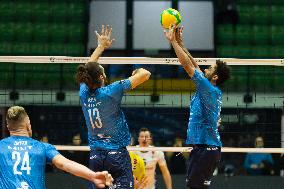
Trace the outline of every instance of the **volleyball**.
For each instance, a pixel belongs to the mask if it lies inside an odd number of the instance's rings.
[[[160,20],[160,22],[163,28],[168,29],[172,24],[179,25],[182,20],[182,18],[179,12],[176,10],[172,8],[169,8],[165,10],[161,13]]]

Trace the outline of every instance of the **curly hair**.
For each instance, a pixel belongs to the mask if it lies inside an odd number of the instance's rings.
[[[94,86],[99,87],[102,85],[102,81],[100,80],[100,76],[103,75],[103,69],[98,62],[87,62],[89,63],[80,65],[77,67],[76,80],[79,83],[84,83],[90,88],[92,88]]]
[[[230,69],[226,62],[219,60],[216,61],[216,66],[215,70],[217,75],[218,75],[218,80],[217,78],[216,85],[218,86],[223,83],[228,79],[230,78]]]

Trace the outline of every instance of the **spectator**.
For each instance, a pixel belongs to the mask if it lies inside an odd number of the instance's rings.
[[[185,174],[186,172],[186,161],[188,158],[188,153],[176,152],[168,152],[167,154],[170,164],[170,169],[171,173],[176,174]],[[183,141],[182,137],[179,136],[175,138],[175,144],[174,142],[173,147],[182,147],[183,145],[184,139]]]
[[[261,153],[248,153],[246,156],[244,164],[244,166],[246,170],[249,175],[274,175],[273,164],[274,163],[272,158],[271,154]],[[257,137],[255,140],[255,147],[258,148],[263,148],[264,146],[264,142],[262,137]]]
[[[62,154],[69,159],[70,159],[84,165],[88,165],[88,152],[83,151],[79,151],[69,150],[70,151],[66,151],[62,153]],[[72,144],[70,145],[76,146],[80,146],[82,142],[80,134],[75,134],[72,139]]]
[[[47,163],[45,168],[45,172],[53,172],[54,170],[54,168],[52,164],[51,163]],[[40,141],[44,143],[49,143],[49,139],[47,134],[45,134],[41,137]]]

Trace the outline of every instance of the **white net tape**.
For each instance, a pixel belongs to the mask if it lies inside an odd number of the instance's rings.
[[[284,148],[238,148],[228,147],[224,147],[220,150],[223,152],[230,153],[284,153]],[[126,148],[129,150],[127,151],[154,151],[173,152],[190,152],[192,148],[188,147],[134,147],[130,146]],[[60,145],[56,145],[56,149],[58,150],[67,151],[65,150],[80,151],[90,151],[90,147],[88,146],[70,146]]]
[[[85,63],[88,61],[88,57],[79,57],[57,56],[0,56],[0,62],[7,63]],[[143,64],[176,65],[180,65],[180,64],[177,58],[161,58],[139,57],[102,57],[98,60],[102,64]],[[219,59],[225,61],[230,65],[261,65],[266,66],[264,65],[275,66],[284,66],[284,59],[248,59],[226,58],[195,58],[195,59],[199,65],[210,65]]]
[[[31,64],[42,63],[52,64],[61,63],[86,63],[90,57],[79,57],[57,56],[0,56],[0,62],[5,63],[33,63]],[[98,61],[102,64],[142,64],[165,65],[180,65],[180,64],[177,58],[161,58],[139,57],[101,57]],[[264,66],[284,66],[284,59],[248,59],[226,58],[195,58],[195,59],[199,65],[210,65],[214,63],[219,59],[225,61],[230,65],[247,66],[247,65]],[[284,148],[243,148],[223,147],[221,152],[247,153],[284,153]],[[145,148],[139,147],[126,147],[130,151],[153,151],[176,152],[190,152],[192,148],[186,147],[149,147]],[[55,147],[59,150],[87,151],[91,149],[87,146],[68,146],[58,145]]]

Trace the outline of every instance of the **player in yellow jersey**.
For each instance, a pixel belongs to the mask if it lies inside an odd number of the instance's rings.
[[[134,188],[137,189],[144,189],[147,184],[147,179],[145,175],[145,164],[143,159],[138,155],[132,152],[129,152],[131,160],[133,176],[134,176]]]

